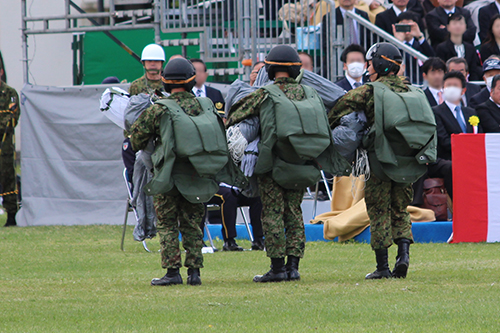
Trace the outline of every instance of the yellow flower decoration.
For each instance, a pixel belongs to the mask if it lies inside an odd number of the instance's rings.
[[[478,125],[480,121],[480,120],[477,116],[473,115],[475,116],[471,116],[468,121],[469,122],[471,126],[478,126]]]

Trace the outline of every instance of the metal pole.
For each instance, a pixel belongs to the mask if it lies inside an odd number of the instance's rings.
[[[161,29],[161,25],[160,4],[160,0],[154,0],[153,16],[153,20],[155,37],[155,43],[157,44],[161,44],[161,35],[160,37]]]
[[[22,22],[22,37],[23,67],[23,73],[24,83],[27,84],[29,83],[29,74],[28,51],[28,43],[27,38],[28,40],[27,31],[27,23],[25,19],[26,19],[27,12],[26,7],[26,0],[21,0]]]

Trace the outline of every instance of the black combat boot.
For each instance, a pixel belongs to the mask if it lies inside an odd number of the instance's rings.
[[[190,285],[200,285],[202,284],[200,276],[200,269],[198,268],[188,268],[188,273],[187,284]]]
[[[256,238],[252,243],[251,249],[254,251],[263,251],[265,248],[264,239],[262,238]]]
[[[269,282],[277,282],[286,281],[288,278],[285,267],[285,258],[271,258],[271,270],[263,275],[258,275],[253,278],[253,281],[262,283]]]
[[[8,213],[8,215],[6,223],[4,226],[6,227],[15,226],[17,225],[15,217],[16,215],[16,213]]]
[[[243,251],[243,248],[238,245],[234,239],[235,238],[229,238],[225,240],[223,247],[223,251]]]
[[[174,285],[181,284],[183,283],[181,275],[179,273],[179,269],[177,268],[169,268],[165,276],[161,278],[155,278],[151,281],[151,285],[154,286],[161,286]]]
[[[393,271],[392,272],[393,277],[398,278],[406,278],[409,265],[409,249],[411,241],[403,238],[396,241],[396,243],[398,246],[398,253],[396,259],[396,263]]]
[[[288,281],[296,281],[300,280],[300,276],[299,271],[298,272],[300,258],[295,256],[288,256],[286,267],[286,271],[288,276]]]
[[[386,249],[378,249],[380,250],[375,250],[377,265],[377,270],[372,273],[366,275],[365,279],[377,279],[388,278],[392,277],[392,275],[389,269],[388,260],[388,250]]]

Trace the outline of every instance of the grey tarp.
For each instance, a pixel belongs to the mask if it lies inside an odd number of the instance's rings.
[[[99,99],[102,93],[110,85],[82,86],[62,88],[26,85],[21,92],[22,115],[21,122],[22,184],[23,198],[22,207],[17,216],[17,221],[20,226],[31,225],[123,224],[127,194],[122,174],[124,166],[121,157],[121,148],[123,140],[123,131],[104,116],[99,110]]]
[[[303,69],[297,79],[300,83],[314,88],[322,99],[328,113],[333,107],[338,99],[343,96],[346,92],[345,90],[337,85],[317,74]],[[240,80],[234,81],[229,88],[225,101],[225,112],[227,116],[231,107],[241,99],[263,86],[265,86],[273,83],[274,81],[269,80],[265,67],[262,67],[259,72],[253,86],[251,86],[247,83]]]
[[[143,190],[147,183],[151,180],[153,175],[149,172],[143,159],[144,152],[142,150],[137,153],[134,166],[133,181],[134,187],[132,204],[135,208],[137,213],[137,224],[133,232],[134,240],[138,241],[142,241],[148,238],[153,238],[156,234],[156,216],[154,206],[153,197],[147,195]]]

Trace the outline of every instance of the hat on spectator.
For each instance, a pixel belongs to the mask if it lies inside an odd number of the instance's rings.
[[[492,70],[500,70],[500,60],[496,59],[487,59],[483,64],[483,72],[489,71]]]

